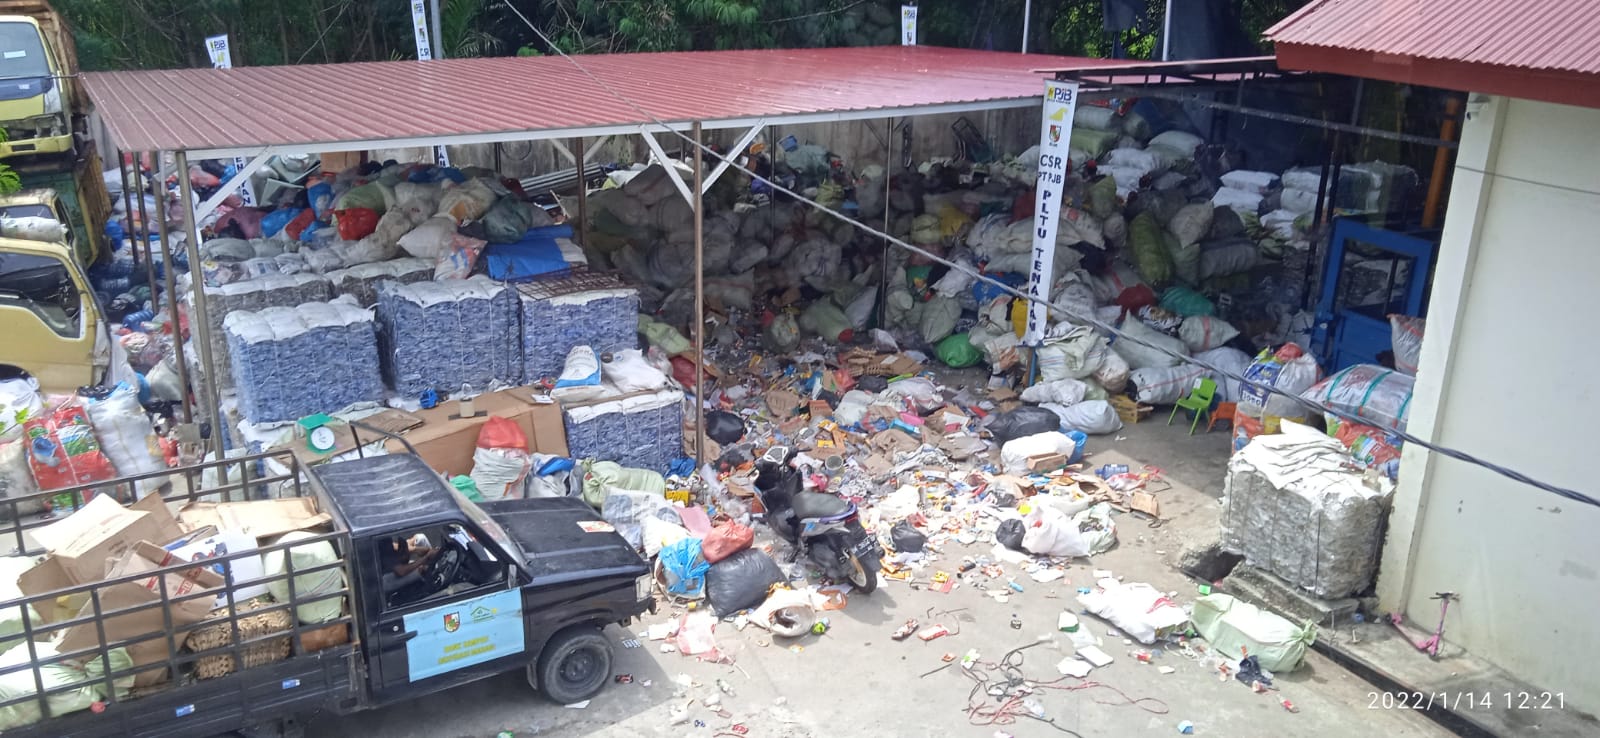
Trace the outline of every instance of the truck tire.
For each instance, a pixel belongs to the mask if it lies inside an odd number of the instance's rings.
[[[610,642],[599,630],[587,627],[576,627],[558,633],[545,647],[536,664],[529,664],[529,676],[535,680],[535,686],[551,700],[559,704],[570,704],[591,698],[602,689],[610,677],[612,662],[612,651]]]

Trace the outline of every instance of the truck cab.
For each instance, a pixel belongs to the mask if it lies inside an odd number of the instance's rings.
[[[111,355],[109,332],[85,272],[66,244],[0,237],[0,335],[5,335],[4,348],[0,352],[0,377],[31,376],[46,390],[72,392],[79,387],[96,383],[105,374]]]
[[[103,254],[102,234],[92,226],[97,223],[103,228],[110,204],[100,178],[85,176],[98,166],[98,158],[91,155],[75,167],[64,170],[42,164],[20,165],[18,171],[30,188],[0,197],[0,334],[9,338],[0,349],[0,378],[31,375],[47,390],[71,393],[81,386],[96,384],[105,377],[113,357],[108,325],[85,271]],[[43,217],[61,224],[61,239],[45,241],[14,237],[4,231],[7,220]]]
[[[74,149],[74,106],[80,102],[74,76],[76,64],[57,15],[43,2],[0,2],[0,12],[31,13],[23,15],[0,15],[0,126],[4,127],[7,141],[0,142],[0,158],[29,155],[66,153]]]
[[[414,455],[386,455],[311,467],[311,474],[330,504],[330,513],[350,532],[353,550],[349,553],[367,671],[367,705],[392,704],[513,669],[525,669],[530,683],[559,704],[588,699],[610,680],[611,645],[600,629],[607,623],[628,621],[653,607],[650,569],[643,559],[581,500],[569,498],[511,500],[477,505],[459,494]]]

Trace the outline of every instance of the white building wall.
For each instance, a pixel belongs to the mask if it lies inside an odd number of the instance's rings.
[[[1600,380],[1600,342],[1593,334],[1600,301],[1600,110],[1475,95],[1464,130],[1444,232],[1409,430],[1424,438],[1501,463],[1541,480],[1600,497],[1600,445],[1595,386]],[[1483,469],[1408,446],[1380,576],[1379,593],[1384,609],[1402,608],[1415,627],[1434,628],[1440,604],[1429,597],[1440,590],[1461,593],[1450,609],[1445,638],[1542,688],[1565,693],[1568,707],[1600,712],[1600,669],[1592,652],[1600,633],[1600,510],[1507,479]]]

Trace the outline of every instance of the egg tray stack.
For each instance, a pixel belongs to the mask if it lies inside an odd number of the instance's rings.
[[[272,307],[257,311],[235,311],[224,322],[240,412],[251,423],[287,422],[318,413],[333,412],[357,402],[381,402],[385,393],[378,367],[376,323],[371,312],[356,305],[352,298],[344,297],[333,301],[306,303],[292,308]]]
[[[370,307],[377,303],[377,288],[382,281],[392,281],[404,284],[411,284],[433,280],[435,268],[435,260],[420,258],[402,258],[387,261],[367,263],[326,273],[326,277],[331,280],[333,291],[339,295],[352,295],[362,307]]]
[[[380,356],[385,380],[401,395],[416,396],[427,390],[454,392],[467,385],[480,392],[495,382],[512,385],[521,384],[523,360],[518,338],[521,332],[516,292],[481,275],[465,280],[426,281],[408,285],[390,281],[379,283],[377,313],[380,326]]]
[[[636,348],[638,339],[639,293],[613,275],[594,273],[581,273],[571,277],[517,285],[521,311],[521,348],[524,361],[522,372],[527,381],[561,376],[568,351],[581,345],[590,346],[598,353]]]
[[[223,327],[224,321],[229,314],[241,310],[254,311],[272,307],[290,307],[308,302],[327,301],[334,296],[333,285],[326,276],[310,274],[268,275],[249,280],[205,289],[207,316],[213,359],[216,365],[218,384],[224,388],[232,387],[233,380],[229,361],[228,344]],[[194,292],[183,305],[190,313],[190,325],[198,324],[192,305]]]

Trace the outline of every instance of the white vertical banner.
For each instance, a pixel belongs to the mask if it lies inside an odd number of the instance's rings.
[[[227,34],[206,37],[205,42],[208,55],[214,69],[228,69],[232,68],[230,41]],[[251,206],[255,205],[253,190],[248,179],[239,185],[238,193],[244,206]],[[235,171],[242,171],[246,165],[244,158],[236,156],[233,162]]]
[[[426,0],[412,0],[411,9],[416,47],[417,58],[422,61],[433,60],[433,55],[429,33],[428,12]],[[436,164],[441,167],[449,166],[448,154],[444,145],[433,146]]]
[[[228,35],[209,36],[205,39],[206,49],[214,69],[231,69],[231,53]]]
[[[1048,305],[1053,279],[1055,248],[1061,210],[1062,194],[1067,176],[1071,129],[1075,114],[1078,84],[1046,80],[1042,115],[1039,167],[1036,191],[1035,224],[1031,265],[1027,294],[1037,302],[1030,302],[1027,324],[1023,338],[1024,345],[1040,346],[1049,324]]]
[[[413,0],[411,7],[417,56],[418,60],[431,60],[433,57],[429,34],[426,0]]]
[[[917,27],[918,7],[913,5],[902,5],[901,14],[901,33],[902,45],[907,46],[917,45]]]

